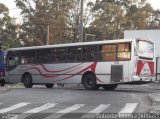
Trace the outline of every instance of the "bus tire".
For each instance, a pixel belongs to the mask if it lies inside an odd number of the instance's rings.
[[[86,74],[83,78],[83,84],[85,88],[85,89],[90,90],[98,90],[99,86],[99,85],[96,84],[96,76],[93,74]]]
[[[5,80],[0,80],[0,86],[2,86],[3,87],[5,83]]]
[[[119,85],[117,84],[105,84],[107,85],[103,85],[101,86],[105,89],[103,90],[113,90]]]
[[[54,84],[50,83],[49,84],[45,84],[46,88],[53,88]]]
[[[33,85],[32,80],[32,76],[29,74],[25,74],[23,77],[23,81],[25,88],[32,88]]]

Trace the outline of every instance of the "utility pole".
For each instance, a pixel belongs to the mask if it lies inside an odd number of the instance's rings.
[[[81,0],[81,6],[80,19],[80,28],[79,37],[80,35],[79,40],[81,42],[83,42],[83,0]]]
[[[49,24],[47,24],[47,38],[46,45],[49,45]]]

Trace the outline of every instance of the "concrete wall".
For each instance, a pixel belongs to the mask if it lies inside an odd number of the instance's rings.
[[[155,42],[155,51],[156,57],[160,57],[160,30],[128,30],[124,31],[124,37],[125,39],[136,38],[145,38],[150,39]]]

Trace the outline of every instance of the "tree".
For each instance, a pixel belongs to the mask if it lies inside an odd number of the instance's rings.
[[[151,14],[149,19],[148,26],[149,29],[160,29],[160,10],[154,10]]]
[[[61,43],[66,42],[70,42],[67,40],[72,40],[70,36],[71,35],[68,35],[71,30],[75,30],[71,27],[75,27],[74,23],[73,25],[73,20],[77,19],[76,17],[71,20],[71,15],[72,15],[73,18],[73,14],[70,14],[74,11],[72,10],[75,9],[76,4],[75,0],[66,1],[62,0],[29,0],[31,1],[25,0],[16,0],[16,5],[22,10],[21,14],[23,15],[24,21],[23,27],[24,31],[21,35],[21,38],[25,44],[26,45],[42,45],[46,44],[47,24],[48,26],[49,24],[49,35],[50,39],[49,44]],[[31,34],[32,32],[32,36]],[[33,37],[34,35],[34,39]]]
[[[140,1],[132,0],[97,0],[92,10],[93,10],[94,14],[93,22],[90,24],[90,28],[91,28],[94,34],[96,34],[96,38],[97,40],[108,39],[114,39],[123,38],[123,32],[124,30],[139,29],[149,29],[154,23],[154,29],[157,25],[158,26],[159,21],[156,14],[150,4],[145,0],[138,0]],[[154,16],[153,18],[153,14],[154,12]],[[154,21],[155,19],[156,21],[156,22]],[[152,16],[152,21],[151,19]]]
[[[103,39],[111,39],[120,38],[122,34],[121,31],[121,26],[123,22],[124,24],[125,19],[123,13],[123,9],[119,6],[115,4],[113,4],[113,1],[96,1],[95,5],[92,10],[93,10],[94,14],[94,20],[91,24],[91,28],[94,29],[94,34],[96,34],[96,39],[102,40]]]
[[[0,40],[2,43],[2,47],[3,49],[7,49],[11,47],[16,47],[20,46],[21,43],[20,40],[19,41],[17,34],[18,36],[17,31],[17,26],[13,25],[12,26],[11,19],[9,16],[9,11],[8,9],[4,4],[0,3]]]

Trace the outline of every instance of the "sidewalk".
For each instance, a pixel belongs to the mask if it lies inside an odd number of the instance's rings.
[[[160,93],[151,93],[153,94],[148,94],[148,98],[147,96],[148,100],[148,101],[151,107],[149,113],[155,113],[159,115],[160,115]]]

